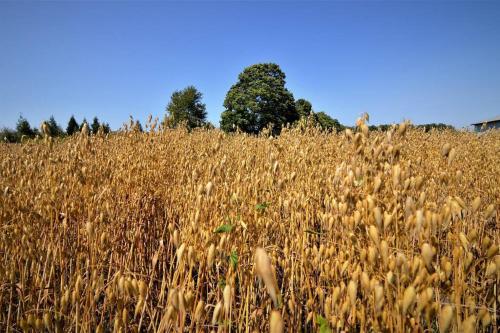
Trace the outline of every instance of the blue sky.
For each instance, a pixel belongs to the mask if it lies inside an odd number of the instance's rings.
[[[500,113],[500,2],[277,2],[21,2],[0,2],[0,126],[14,127],[20,113],[35,126],[52,114],[64,128],[73,113],[79,122],[85,117],[89,120],[96,116],[117,128],[131,115],[144,122],[149,114],[161,117],[173,91],[193,84],[203,93],[209,120],[218,126],[225,94],[245,67],[258,62],[277,62],[287,76],[287,87],[296,97],[311,100],[314,111],[324,111],[346,124],[352,124],[361,113],[369,112],[372,124],[389,123],[410,119],[415,123],[445,122],[459,127]]]

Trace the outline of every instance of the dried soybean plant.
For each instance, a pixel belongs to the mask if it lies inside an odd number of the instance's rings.
[[[403,122],[385,132],[369,132],[365,118],[358,119],[356,129],[327,134],[313,128],[285,129],[279,137],[222,134],[218,131],[158,129],[155,122],[145,134],[131,128],[108,136],[83,134],[62,140],[1,144],[0,201],[0,326],[4,331],[97,332],[181,331],[234,332],[360,331],[421,332],[430,330],[470,332],[498,330],[499,276],[500,133],[492,131],[481,135],[458,131],[422,132]]]

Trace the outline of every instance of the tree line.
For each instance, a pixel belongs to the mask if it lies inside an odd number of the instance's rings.
[[[296,100],[291,92],[285,87],[286,81],[286,75],[276,63],[261,63],[247,67],[239,74],[237,82],[231,86],[227,93],[223,104],[224,108],[220,121],[220,129],[226,132],[234,132],[238,131],[252,134],[256,134],[267,128],[273,134],[279,134],[282,129],[287,126],[314,126],[326,131],[341,131],[347,127],[323,111],[319,112],[314,111],[312,105],[308,100],[301,98]],[[166,115],[162,122],[163,128],[175,128],[181,126],[191,130],[195,128],[214,128],[213,124],[207,121],[206,105],[202,102],[203,95],[195,86],[189,86],[173,93],[166,108]],[[25,118],[20,117],[15,130],[3,129],[0,133],[0,137],[9,142],[19,142],[23,136],[32,138],[39,134],[38,129],[32,128]],[[86,120],[79,125],[72,115],[64,132],[52,116],[47,122],[48,128],[51,136],[70,136],[81,129]],[[97,134],[100,127],[107,134],[110,130],[108,123],[102,123],[95,117],[89,127],[92,133]],[[439,130],[453,128],[445,124],[428,124],[416,126],[428,131],[434,128]],[[372,130],[387,131],[391,125],[372,126],[368,128]],[[141,124],[137,120],[135,127],[142,131]]]
[[[47,125],[48,134],[53,137],[61,137],[70,136],[78,132],[87,124],[89,131],[93,134],[97,134],[100,130],[103,133],[109,133],[111,130],[108,123],[100,122],[98,118],[94,117],[92,122],[90,125],[84,117],[82,123],[78,123],[73,115],[72,115],[69,120],[65,130],[58,124],[52,115],[47,121],[41,122]],[[31,139],[41,135],[40,130],[36,127],[32,127],[28,120],[22,116],[20,116],[17,122],[15,129],[4,128],[0,130],[0,137],[3,141],[12,143],[16,142],[20,142],[24,139],[22,138]]]
[[[295,100],[293,94],[285,87],[286,81],[286,75],[276,63],[262,63],[247,67],[238,75],[238,80],[228,91],[223,104],[224,110],[221,115],[220,129],[226,132],[232,132],[239,131],[252,134],[256,134],[266,128],[270,129],[273,134],[278,134],[284,126],[300,123],[318,126],[325,130],[342,130],[344,126],[324,112],[314,112],[310,102],[302,98]],[[214,127],[206,119],[206,107],[202,100],[202,94],[193,86],[189,86],[184,89],[174,92],[166,109],[166,115],[163,123],[164,127],[171,128],[185,125],[189,130],[199,127]]]
[[[229,90],[223,103],[224,109],[221,115],[220,129],[226,132],[242,131],[246,133],[257,134],[265,128],[270,128],[273,134],[278,134],[282,128],[289,125],[310,126],[315,126],[325,131],[340,131],[349,127],[342,124],[337,120],[333,118],[323,111],[319,112],[314,111],[311,103],[307,100],[302,98],[295,100],[293,95],[285,86],[286,75],[277,64],[271,63],[254,64],[246,68],[238,75],[238,80]],[[187,88],[174,92],[166,109],[166,116],[164,122],[164,127],[176,127],[181,125],[191,129],[198,127],[213,127],[206,119],[206,108],[202,101],[202,94],[193,86],[188,86]],[[454,129],[449,124],[433,124],[418,125],[414,127],[423,128],[426,132],[432,129]],[[369,126],[369,130],[376,131],[387,131],[392,125],[385,124],[377,126]]]

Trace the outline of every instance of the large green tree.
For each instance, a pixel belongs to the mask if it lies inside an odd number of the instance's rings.
[[[224,103],[225,110],[221,116],[220,126],[222,130],[229,132],[239,129],[248,133],[257,133],[272,123],[274,133],[279,132],[284,125],[298,120],[300,117],[296,110],[293,95],[285,87],[285,74],[276,63],[262,63],[253,65],[244,69],[239,75],[238,82],[231,87],[226,96]]]
[[[203,95],[193,86],[188,86],[182,90],[176,91],[172,94],[171,99],[166,109],[168,114],[165,120],[165,125],[168,127],[175,127],[182,123],[187,125],[186,126],[190,129],[203,126],[206,122],[206,106],[201,102]]]
[[[297,112],[301,118],[306,118],[311,114],[312,110],[312,104],[308,101],[304,99],[298,99],[295,103],[295,107]]]
[[[71,136],[72,135],[77,132],[78,132],[80,127],[73,115],[72,115],[68,123],[66,130],[67,135]]]

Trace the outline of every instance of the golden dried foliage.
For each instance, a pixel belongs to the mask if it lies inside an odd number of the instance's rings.
[[[114,331],[288,331],[427,331],[439,328],[445,331],[498,331],[499,276],[500,132],[482,134],[448,131],[424,133],[404,123],[386,132],[369,132],[363,118],[358,119],[358,128],[335,134],[324,134],[315,129],[285,129],[280,137],[227,135],[215,130],[157,130],[155,125],[150,132],[124,131],[106,136],[82,136],[51,142],[29,142],[17,145],[0,144],[1,163],[0,176],[0,327],[14,330],[99,332]]]

